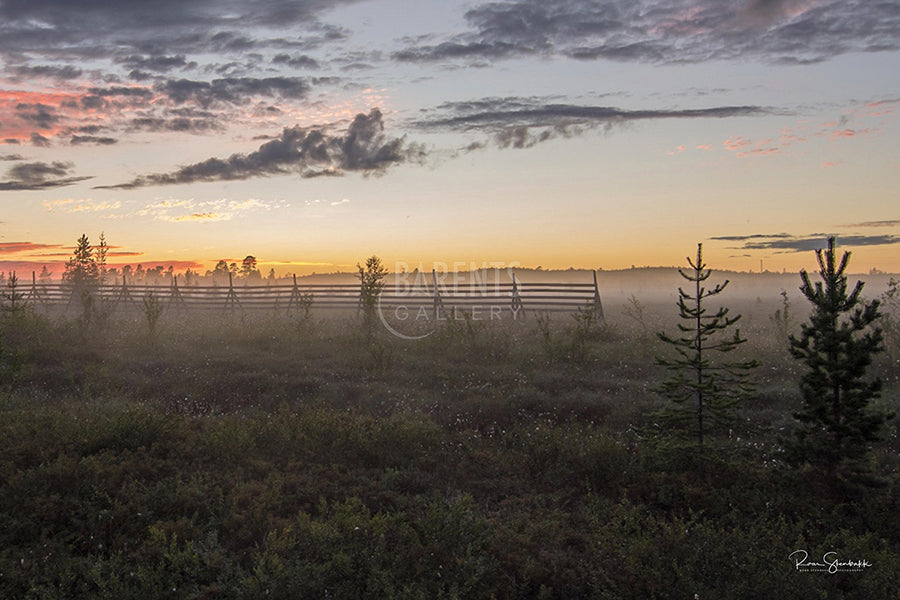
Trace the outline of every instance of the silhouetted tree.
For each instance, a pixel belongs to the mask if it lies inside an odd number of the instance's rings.
[[[365,330],[370,334],[373,330],[379,297],[385,285],[384,280],[387,274],[387,270],[383,265],[381,259],[374,254],[366,260],[364,267],[357,263],[358,275],[360,282],[360,303],[363,313]]]
[[[835,239],[830,237],[826,250],[815,250],[821,281],[813,283],[805,269],[800,274],[802,282],[800,290],[813,306],[809,322],[801,324],[800,337],[790,336],[790,353],[805,364],[809,370],[801,377],[802,408],[793,415],[801,423],[788,456],[796,463],[805,462],[825,468],[830,476],[861,474],[866,471],[864,460],[873,443],[880,441],[884,423],[894,415],[868,410],[869,402],[880,396],[882,385],[880,378],[865,380],[866,372],[875,354],[884,350],[882,330],[874,325],[879,318],[879,301],[862,302],[860,296],[864,283],[859,281],[848,294],[848,280],[844,273],[850,256],[846,251],[838,264],[835,254]]]
[[[663,332],[658,334],[659,339],[671,346],[678,355],[674,358],[657,358],[657,362],[668,370],[670,376],[660,385],[659,392],[671,401],[670,405],[653,415],[662,427],[662,434],[675,437],[686,436],[695,440],[699,467],[702,474],[706,458],[706,438],[713,425],[731,425],[734,420],[734,411],[745,395],[750,394],[749,371],[757,366],[757,361],[713,362],[714,353],[722,354],[731,352],[747,341],[736,328],[732,337],[723,337],[724,333],[735,325],[742,316],[728,317],[729,309],[723,307],[711,314],[704,304],[706,300],[723,292],[729,281],[708,289],[702,285],[712,274],[702,260],[702,245],[698,244],[696,260],[686,258],[691,268],[689,272],[679,269],[680,275],[694,285],[691,293],[679,287],[679,316],[684,322],[677,325],[682,337],[671,337]]]
[[[104,232],[101,232],[99,239],[99,243],[95,250],[97,266],[98,266],[99,278],[99,282],[104,283],[107,272],[107,256],[109,249],[109,247],[106,241]]]
[[[74,284],[77,286],[92,285],[98,284],[100,279],[100,273],[98,264],[94,256],[94,252],[87,235],[82,235],[78,240],[73,255],[66,263],[63,278],[66,282]]]
[[[213,282],[217,284],[229,281],[228,280],[228,275],[229,271],[227,262],[223,259],[218,261],[215,266],[211,274],[213,278]]]
[[[73,297],[78,297],[82,305],[82,317],[84,325],[92,322],[97,314],[94,298],[96,289],[100,282],[100,271],[94,254],[94,250],[87,236],[83,234],[78,240],[72,258],[66,262],[63,280],[73,285]]]
[[[251,255],[247,255],[243,260],[240,269],[240,276],[249,279],[261,279],[261,274],[257,268],[258,263],[257,258]]]
[[[15,271],[11,271],[9,275],[8,281],[5,286],[6,289],[2,292],[2,307],[4,311],[9,314],[17,315],[25,309],[24,295],[19,289],[19,279]]]

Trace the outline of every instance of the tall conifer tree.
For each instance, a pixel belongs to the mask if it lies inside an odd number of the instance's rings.
[[[698,244],[696,259],[686,258],[691,268],[688,272],[679,268],[680,275],[694,285],[690,293],[679,287],[679,315],[683,322],[677,325],[682,336],[673,337],[661,332],[657,336],[676,351],[677,356],[673,358],[658,358],[657,361],[669,371],[669,377],[660,385],[659,392],[670,400],[671,404],[654,415],[669,436],[682,437],[695,440],[699,468],[702,473],[706,459],[707,437],[715,425],[731,425],[734,420],[734,412],[744,396],[750,393],[749,372],[758,365],[755,361],[722,362],[714,360],[714,356],[731,352],[747,341],[736,328],[730,338],[723,335],[739,321],[741,315],[729,317],[729,309],[722,307],[711,313],[704,304],[706,300],[723,292],[729,281],[707,288],[704,283],[712,274],[702,259],[702,244]]]
[[[822,466],[833,476],[846,467],[858,472],[866,470],[862,462],[873,443],[880,441],[884,423],[894,415],[868,410],[870,401],[879,397],[882,385],[880,378],[865,380],[866,372],[875,354],[884,350],[882,330],[875,325],[880,316],[878,300],[863,302],[860,297],[864,282],[857,282],[853,290],[848,292],[848,279],[845,272],[851,253],[845,252],[838,264],[835,251],[835,237],[830,237],[826,250],[815,250],[822,281],[813,283],[805,269],[800,273],[802,284],[800,290],[813,306],[809,322],[801,324],[800,337],[790,336],[790,352],[797,359],[805,363],[809,370],[801,378],[802,407],[794,416],[801,425],[796,432],[796,442],[791,446],[793,460]]]

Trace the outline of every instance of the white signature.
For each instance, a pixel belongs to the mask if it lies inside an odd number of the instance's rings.
[[[828,552],[823,555],[821,562],[809,560],[809,553],[805,550],[796,550],[787,557],[795,560],[795,568],[799,571],[824,571],[832,574],[844,571],[860,571],[873,565],[866,560],[839,560],[835,551]]]

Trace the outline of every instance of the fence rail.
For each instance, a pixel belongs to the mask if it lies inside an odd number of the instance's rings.
[[[146,285],[127,283],[124,279],[114,284],[96,285],[88,288],[67,283],[52,283],[38,282],[33,275],[30,284],[8,285],[3,293],[4,302],[31,306],[37,310],[68,311],[82,310],[84,294],[89,294],[92,302],[111,311],[141,310],[145,299],[151,297],[167,309],[202,310],[233,310],[306,311],[314,309],[359,309],[361,305],[360,286],[356,284],[300,284],[294,276],[292,284],[260,285],[236,285],[230,276],[228,285],[179,285],[177,276],[167,285]],[[514,311],[572,312],[585,307],[593,307],[602,319],[602,306],[595,272],[591,283],[571,283],[521,282],[513,275],[511,282],[442,282],[433,274],[431,283],[386,283],[379,297],[379,305],[386,309],[406,308],[413,310],[494,310],[494,306]]]

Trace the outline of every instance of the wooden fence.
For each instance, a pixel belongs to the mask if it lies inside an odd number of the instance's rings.
[[[263,285],[239,285],[229,276],[228,285],[181,286],[176,276],[169,285],[144,285],[127,283],[124,278],[117,284],[92,286],[89,291],[93,304],[113,312],[143,309],[145,300],[151,297],[167,310],[260,310],[293,312],[317,309],[347,309],[358,310],[361,306],[360,286],[356,284],[299,284],[295,275],[292,284]],[[378,300],[382,310],[427,310],[431,312],[507,310],[517,314],[531,312],[574,312],[580,309],[593,308],[602,321],[603,314],[596,272],[591,283],[529,283],[518,281],[513,273],[511,282],[458,281],[449,283],[441,280],[433,272],[431,282],[386,282]],[[4,301],[29,306],[39,311],[82,311],[85,289],[66,283],[39,283],[33,275],[30,283],[7,286],[3,293]]]

